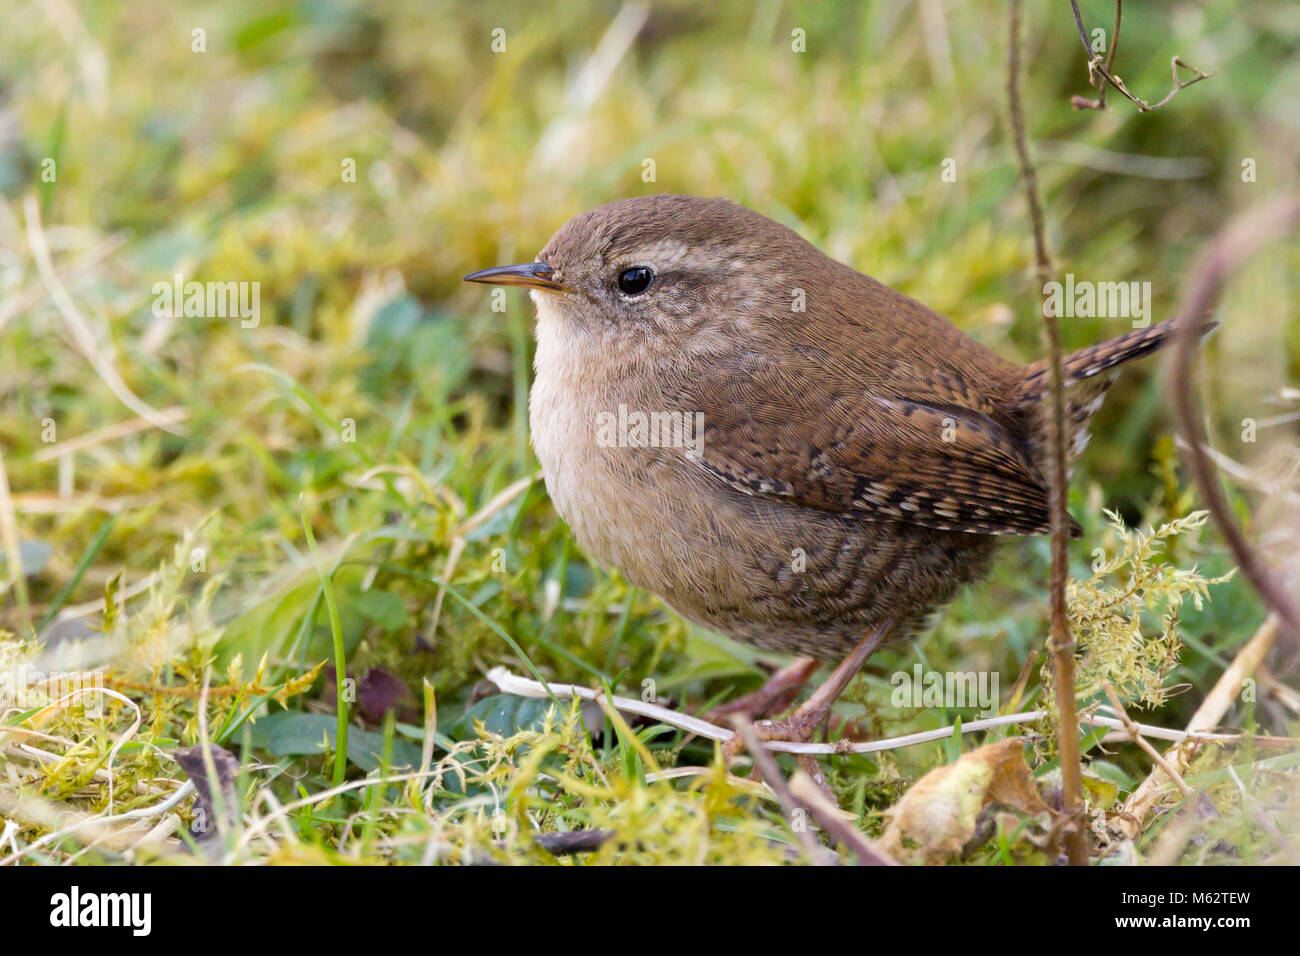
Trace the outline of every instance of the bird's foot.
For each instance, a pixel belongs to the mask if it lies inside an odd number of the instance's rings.
[[[825,726],[830,713],[829,706],[809,700],[786,717],[775,719],[759,720],[754,725],[760,742],[779,741],[797,743],[810,743],[817,731]],[[735,746],[729,755],[738,754],[743,747],[743,742],[738,736],[728,741],[727,748]]]
[[[821,728],[825,727],[830,716],[830,704],[815,694],[788,716],[773,720],[762,720],[755,723],[754,727],[759,740],[763,742],[776,741],[799,743],[809,743]],[[797,754],[796,759],[799,768],[809,776],[832,805],[838,806],[838,802],[815,756],[810,754]],[[735,758],[744,749],[744,741],[737,733],[724,744],[724,755],[728,761]]]
[[[765,717],[779,712],[793,702],[794,698],[817,670],[819,664],[814,658],[801,658],[775,672],[759,689],[711,709],[702,718],[717,724],[734,714],[746,714],[751,720]]]
[[[818,730],[826,726],[830,717],[832,705],[866,660],[892,629],[892,621],[882,621],[865,636],[833,671],[829,678],[814,691],[812,695],[789,716],[781,719],[761,721],[754,725],[760,741],[773,741],[778,740],[802,743],[810,742]],[[814,782],[834,806],[838,804],[821,769],[812,754],[798,754],[797,759],[798,765]],[[724,744],[724,755],[729,761],[738,755],[745,742],[737,733]]]

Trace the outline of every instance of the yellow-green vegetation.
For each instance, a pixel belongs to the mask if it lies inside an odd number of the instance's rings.
[[[460,275],[530,257],[569,215],[616,198],[664,191],[728,196],[795,228],[823,249],[938,309],[1001,354],[1027,362],[1042,353],[1027,222],[1005,123],[1005,6],[996,3],[783,3],[655,3],[626,51],[611,37],[638,15],[621,4],[304,3],[36,4],[7,20],[0,42],[0,833],[0,862],[340,862],[801,863],[808,858],[776,799],[701,737],[564,700],[509,698],[480,683],[491,666],[694,711],[757,687],[774,659],[688,625],[584,556],[550,506],[527,440],[531,306],[513,293],[501,313]],[[1089,93],[1086,67],[1068,8],[1028,3],[1023,91],[1060,272],[1096,281],[1150,281],[1156,321],[1172,314],[1194,250],[1233,214],[1297,189],[1300,21],[1290,0],[1130,5],[1115,72],[1149,101],[1164,95],[1173,54],[1217,73],[1148,115],[1113,95],[1105,112],[1072,112],[1068,96]],[[1070,507],[1086,533],[1071,549],[1082,707],[1093,713],[1108,680],[1135,721],[1181,729],[1265,616],[1204,518],[1178,464],[1158,361],[1130,368],[1112,391],[1073,479]],[[890,675],[913,670],[999,674],[1003,712],[1050,708],[1036,657],[1046,642],[1047,542],[1009,541],[989,582],[962,594],[921,642],[876,654],[837,711],[875,739],[970,723],[977,707],[893,707]],[[1248,480],[1293,455],[1300,261],[1295,243],[1268,250],[1228,290],[1202,361],[1216,443]],[[1249,741],[1201,748],[1184,779],[1215,806],[1171,851],[1161,842],[1190,800],[1170,786],[1132,842],[1095,840],[1116,861],[1166,853],[1184,863],[1284,862],[1298,845],[1297,752]],[[887,810],[924,774],[1019,732],[1034,739],[1030,770],[1049,805],[1056,767],[1041,722],[821,762],[840,801],[869,836],[885,832]],[[1083,727],[1090,811],[1114,812],[1153,768],[1146,752]],[[953,859],[987,865],[1051,862],[1042,817],[1004,811]],[[164,313],[155,301],[180,275],[186,283],[258,283],[257,319]],[[1222,719],[1225,727],[1277,737],[1300,734],[1294,701],[1259,674]],[[237,756],[237,770],[209,805],[195,804],[184,763],[207,740]],[[1235,515],[1255,538],[1274,528],[1253,486],[1282,487],[1274,477],[1233,483]],[[594,852],[554,857],[534,837],[580,829],[609,834]],[[1128,319],[1065,318],[1066,347],[1125,332]],[[1111,7],[1084,3],[1091,24],[1110,26]]]
[[[1171,538],[1204,527],[1209,514],[1201,511],[1163,525],[1150,534],[1126,529],[1121,518],[1110,511],[1117,554],[1107,557],[1104,546],[1096,551],[1090,579],[1071,582],[1067,592],[1071,628],[1083,663],[1076,675],[1076,691],[1081,701],[1099,696],[1107,682],[1126,700],[1145,707],[1158,707],[1170,694],[1169,675],[1177,665],[1181,648],[1176,627],[1182,602],[1189,598],[1197,611],[1203,610],[1211,585],[1223,583],[1229,576],[1209,579],[1192,569],[1182,569],[1164,559],[1161,548]],[[1042,678],[1050,687],[1053,675],[1050,665],[1043,666]],[[1156,627],[1144,626],[1144,619],[1157,621]],[[1108,579],[1118,579],[1116,584],[1107,584]]]

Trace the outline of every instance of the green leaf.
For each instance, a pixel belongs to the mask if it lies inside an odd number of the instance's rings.
[[[481,721],[487,731],[508,737],[524,730],[539,730],[543,725],[547,711],[555,706],[549,698],[534,698],[505,694],[499,694],[481,700],[466,711],[453,725],[449,733],[452,739],[461,741],[478,739],[475,721]]]
[[[363,617],[377,624],[385,630],[390,632],[400,630],[407,625],[409,616],[404,602],[398,595],[385,591],[372,589],[358,594],[353,603],[355,610]]]
[[[288,653],[320,588],[320,583],[314,571],[300,575],[298,582],[245,611],[228,626],[216,646],[216,668],[223,672],[237,653],[242,653],[245,676],[251,676],[264,652],[275,658]],[[356,567],[342,567],[334,574],[333,584],[339,607],[345,651],[350,655],[363,637],[367,624],[358,606],[364,570]],[[332,643],[329,625],[322,607],[312,631],[296,655],[299,661],[312,663],[332,656]]]
[[[949,737],[945,738],[944,745],[947,764],[953,764],[963,756],[961,725],[963,724],[959,716],[954,723],[952,733]]]
[[[423,317],[424,311],[419,301],[409,296],[401,296],[386,303],[377,310],[371,320],[368,332],[367,347],[382,352],[408,340]]]
[[[252,745],[275,756],[319,755],[333,750],[336,737],[336,716],[328,714],[311,714],[295,711],[282,711],[259,718],[250,727],[250,741]],[[350,762],[367,772],[379,767],[384,748],[384,737],[380,733],[349,727],[347,756]],[[393,768],[420,766],[420,748],[407,740],[394,738],[391,743]]]
[[[1104,783],[1110,790],[1099,789],[1093,795],[1094,801],[1106,797],[1112,803],[1116,796],[1116,790],[1128,792],[1136,788],[1137,782],[1120,767],[1112,762],[1100,759],[1093,759],[1087,763],[1084,776],[1084,785],[1088,788],[1094,777],[1099,786]]]

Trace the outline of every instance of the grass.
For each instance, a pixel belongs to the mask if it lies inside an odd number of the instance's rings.
[[[175,757],[208,736],[242,758],[218,851],[239,862],[551,861],[532,834],[591,827],[616,833],[587,862],[788,862],[803,858],[772,795],[725,772],[712,745],[658,725],[610,726],[599,710],[482,697],[489,667],[641,697],[645,684],[680,708],[728,698],[759,685],[768,656],[690,626],[583,555],[551,508],[526,439],[531,307],[515,295],[500,314],[461,274],[530,257],[569,215],[621,196],[666,192],[727,195],[797,229],[823,249],[938,309],[1002,355],[1028,361],[1041,354],[1026,223],[1005,124],[1003,5],[944,3],[938,23],[896,4],[660,4],[593,97],[574,81],[620,6],[569,5],[548,13],[503,4],[287,4],[30,6],[0,43],[0,447],[13,519],[0,582],[0,816],[15,824],[0,852],[30,862],[169,861],[212,846],[189,797],[144,821],[105,821],[112,779],[114,815],[159,806],[189,779]],[[1294,191],[1300,23],[1291,4],[1210,2],[1128,10],[1116,70],[1145,99],[1163,96],[1172,54],[1218,73],[1149,115],[1115,97],[1107,113],[1071,112],[1068,96],[1089,91],[1073,24],[1052,4],[1028,5],[1024,94],[1060,271],[1104,281],[1150,281],[1157,319],[1171,314],[1194,250],[1230,215]],[[841,707],[878,737],[942,727],[975,712],[892,706],[890,675],[913,668],[999,673],[1004,691],[1031,665],[1020,707],[1043,698],[1033,652],[1045,642],[1046,540],[1008,544],[990,581],[963,594],[918,644],[876,655]],[[1264,426],[1246,443],[1243,423],[1286,416],[1300,349],[1295,242],[1264,253],[1229,290],[1203,363],[1216,446],[1263,476],[1285,467],[1295,440],[1291,424]],[[1177,463],[1158,361],[1130,369],[1108,399],[1072,485],[1071,509],[1086,531],[1071,552],[1076,579],[1121,545],[1103,510],[1145,527],[1185,518],[1197,504]],[[1188,783],[1206,787],[1219,812],[1176,856],[1184,862],[1270,862],[1288,852],[1242,805],[1228,767],[1287,834],[1296,822],[1294,754],[1211,747],[1194,763]],[[1234,577],[1177,615],[1170,694],[1135,719],[1180,728],[1264,617],[1249,587]],[[1004,731],[823,763],[842,802],[870,835],[909,784]],[[260,283],[260,321],[154,315],[155,284],[185,279]],[[141,714],[110,695],[99,714],[18,678],[96,668]],[[1141,749],[1087,740],[1089,767],[1124,799],[1151,768]],[[1280,735],[1300,733],[1295,713],[1263,683],[1224,723]],[[1209,531],[1176,537],[1159,560],[1215,578],[1231,570],[1220,540]],[[82,349],[31,251],[41,238],[94,343]],[[1009,831],[968,852],[967,863],[1044,862],[1030,841]],[[1234,491],[1238,516],[1258,538],[1288,519],[1242,485]],[[1124,331],[1113,319],[1066,319],[1068,349]],[[151,427],[109,387],[94,357],[171,426]],[[1176,814],[1160,812],[1135,843],[1149,855]],[[1091,3],[1084,15],[1109,28],[1110,8]],[[1135,156],[1168,158],[1154,180]],[[790,51],[794,28],[806,30],[807,53]],[[496,27],[506,29],[506,52],[490,52]]]

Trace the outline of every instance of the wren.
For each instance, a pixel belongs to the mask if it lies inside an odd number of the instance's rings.
[[[530,398],[531,438],[552,500],[585,552],[661,598],[683,617],[738,640],[804,658],[778,676],[770,693],[745,700],[756,715],[824,661],[841,664],[790,720],[760,724],[766,738],[806,739],[827,719],[830,704],[879,644],[911,638],[959,588],[987,574],[997,535],[1044,535],[1049,529],[1047,378],[1045,362],[1022,365],[1001,358],[922,304],[827,256],[787,227],[725,200],[661,194],[612,202],[567,221],[532,263],[490,269],[464,277],[470,281],[529,288],[537,310],[535,376]],[[1064,361],[1068,453],[1072,461],[1086,444],[1088,426],[1120,364],[1159,349],[1174,329],[1165,321],[1070,354]]]

